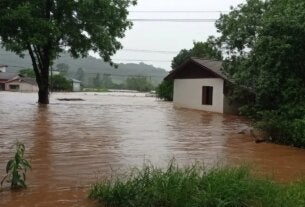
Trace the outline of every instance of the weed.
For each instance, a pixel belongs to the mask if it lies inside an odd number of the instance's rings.
[[[163,170],[152,166],[146,166],[141,169],[133,170],[129,176],[122,178],[111,179],[97,183],[91,187],[89,194],[89,198],[99,201],[107,206],[146,207],[197,207],[201,206],[234,207],[245,207],[250,206],[265,207],[288,206],[305,206],[305,182],[287,185],[281,185],[264,178],[252,177],[249,167],[231,167],[215,168],[208,170],[201,166],[195,164],[185,168],[179,168],[175,163],[170,163],[167,169]]]
[[[26,188],[26,182],[25,184],[26,178],[26,174],[27,170],[31,168],[31,166],[29,162],[24,158],[25,147],[23,143],[17,142],[16,145],[16,152],[14,157],[7,162],[6,169],[6,174],[2,180],[1,183],[1,187],[6,179],[7,182],[11,184],[11,188],[14,189]]]

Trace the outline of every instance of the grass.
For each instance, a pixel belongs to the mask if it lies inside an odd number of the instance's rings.
[[[119,178],[105,180],[92,186],[89,193],[89,198],[99,201],[105,206],[122,207],[201,207],[205,206],[210,207],[274,207],[301,207],[305,206],[305,182],[299,182],[292,184],[279,184],[265,178],[253,177],[250,172],[250,168],[244,166],[240,167],[230,167],[216,168],[208,170],[196,164],[189,167],[181,168],[171,162],[167,169],[163,170],[150,166],[145,166],[141,169],[135,169],[127,176]]]

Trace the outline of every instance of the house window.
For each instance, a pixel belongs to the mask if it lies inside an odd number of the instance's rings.
[[[10,90],[19,90],[19,85],[9,85]]]
[[[212,105],[213,95],[213,87],[209,86],[203,86],[202,89],[202,105]]]

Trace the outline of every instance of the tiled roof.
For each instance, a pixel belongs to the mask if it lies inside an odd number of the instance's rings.
[[[194,63],[199,65],[200,67],[201,65],[202,70],[208,70],[215,74],[217,76],[222,78],[226,80],[228,80],[228,78],[222,71],[222,61],[207,59],[192,57],[182,64],[182,65],[175,69],[170,72],[169,75],[164,78],[166,80],[175,79],[176,75],[181,71],[184,70],[185,66],[190,63]]]
[[[17,76],[19,76],[15,73],[1,72],[0,73],[0,79],[5,80],[9,80]]]
[[[223,79],[227,79],[227,78],[223,73],[221,69],[222,67],[222,61],[214,60],[205,59],[197,58],[191,58],[193,61],[207,68],[218,75],[219,76],[223,78]]]
[[[35,79],[33,78],[19,77],[15,77],[17,78],[14,78],[10,80],[7,81],[7,83],[13,82],[16,81],[21,82],[25,82],[33,85],[37,85],[37,83]]]

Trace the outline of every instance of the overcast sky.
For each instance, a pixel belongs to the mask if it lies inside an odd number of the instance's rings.
[[[193,41],[205,41],[209,35],[217,35],[214,22],[146,22],[148,21],[141,22],[135,21],[132,29],[126,32],[126,37],[121,41],[124,47],[124,50],[118,52],[113,58],[114,62],[120,63],[135,62],[135,63],[142,62],[166,69],[167,70],[171,70],[170,63],[176,53],[155,52],[142,51],[132,51],[135,50],[163,51],[177,52],[184,48],[189,49],[193,46]],[[245,0],[138,0],[138,4],[134,7],[130,7],[130,19],[171,19],[217,19],[221,12],[185,12],[181,13],[169,12],[134,12],[137,11],[225,11],[223,12],[229,11],[230,6],[236,6],[241,3],[245,3]]]

